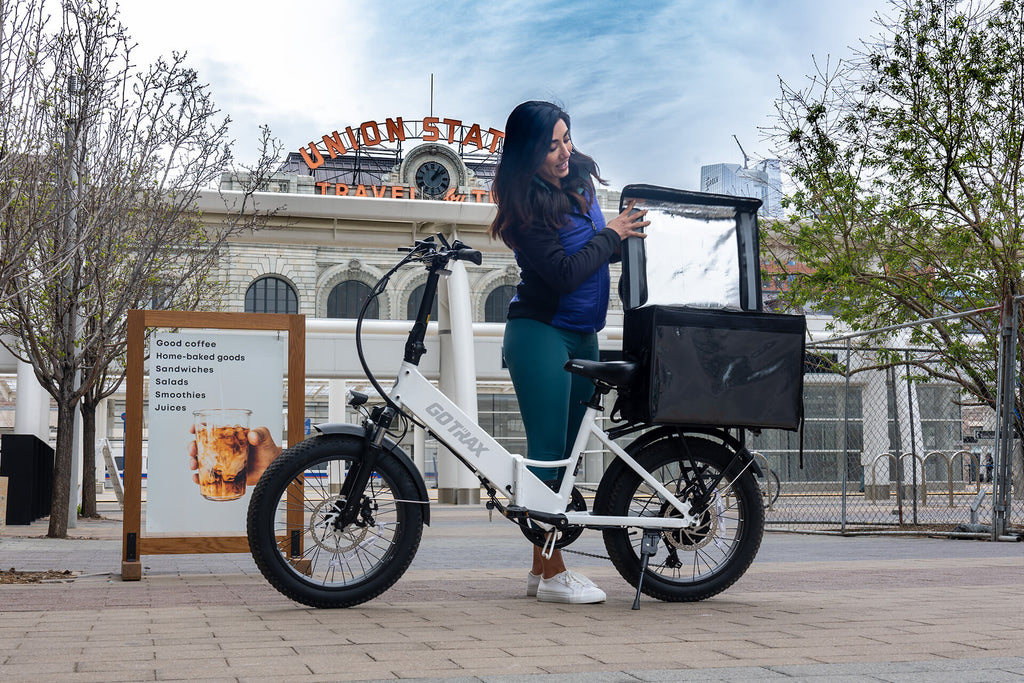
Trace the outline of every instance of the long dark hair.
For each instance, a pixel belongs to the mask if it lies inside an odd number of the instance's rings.
[[[489,230],[491,237],[500,238],[509,246],[513,248],[516,235],[523,231],[539,227],[557,230],[564,225],[566,216],[575,206],[585,213],[595,195],[594,178],[603,184],[596,161],[578,150],[574,143],[569,162],[569,172],[557,188],[542,180],[536,174],[548,154],[555,125],[560,118],[572,134],[570,116],[559,106],[548,102],[528,101],[519,105],[512,111],[507,120],[502,154],[492,186],[492,194],[497,205],[497,214]]]

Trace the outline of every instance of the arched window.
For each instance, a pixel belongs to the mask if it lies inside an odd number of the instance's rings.
[[[353,319],[357,318],[365,300],[372,292],[371,287],[364,283],[356,280],[348,280],[340,283],[333,288],[328,296],[327,307],[327,318],[344,318]],[[370,304],[366,315],[367,319],[379,319],[379,303],[375,298]]]
[[[294,314],[298,313],[298,302],[296,292],[288,282],[272,275],[255,280],[248,288],[245,297],[245,312],[254,313],[281,313]]]
[[[426,289],[426,284],[424,283],[415,288],[412,292],[410,296],[407,308],[407,320],[414,320],[419,310],[420,305]],[[438,305],[437,296],[435,296],[430,314],[430,319],[436,321],[438,314]]]
[[[500,285],[489,293],[485,301],[484,314],[484,322],[505,322],[509,303],[516,293],[516,287],[511,285]]]

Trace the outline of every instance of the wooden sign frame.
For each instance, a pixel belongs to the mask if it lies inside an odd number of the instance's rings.
[[[136,310],[128,312],[128,329],[126,415],[124,449],[124,509],[121,580],[140,580],[142,575],[141,556],[159,554],[193,554],[250,552],[246,536],[222,536],[144,537],[141,533],[141,508],[143,409],[144,404],[143,385],[146,329],[152,327],[187,329],[236,330],[275,330],[288,332],[288,379],[287,399],[288,411],[287,428],[290,444],[297,443],[304,431],[305,395],[305,316],[297,314],[269,314]]]

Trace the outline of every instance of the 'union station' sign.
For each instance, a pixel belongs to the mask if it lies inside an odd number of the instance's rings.
[[[495,154],[504,136],[504,131],[489,127],[485,128],[475,123],[467,126],[459,119],[427,117],[422,120],[422,129],[408,128],[401,117],[388,118],[383,122],[367,121],[355,127],[349,125],[341,132],[336,130],[322,136],[322,148],[315,140],[299,150],[302,160],[311,171],[323,166],[327,158],[336,158],[362,148],[370,148],[388,143],[404,142],[408,137],[420,138],[423,142],[445,142],[484,154]],[[384,185],[350,184],[339,182],[316,182],[317,192],[322,195],[409,199],[418,199],[416,184]],[[466,201],[479,203],[491,201],[489,190],[469,188],[468,194],[461,194],[456,187],[451,187],[442,198],[447,201]]]

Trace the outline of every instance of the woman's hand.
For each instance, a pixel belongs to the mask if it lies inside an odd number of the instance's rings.
[[[647,209],[631,214],[629,213],[634,210],[635,200],[631,200],[625,209],[616,217],[607,223],[607,227],[613,229],[619,236],[622,241],[629,237],[638,237],[645,238],[646,234],[638,231],[651,223],[644,219],[647,213]]]

